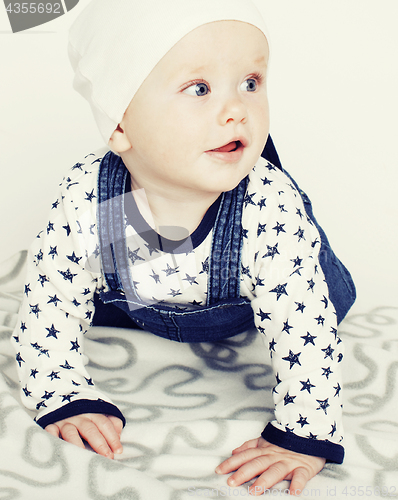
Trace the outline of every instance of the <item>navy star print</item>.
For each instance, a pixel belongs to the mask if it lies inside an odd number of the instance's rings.
[[[283,295],[288,295],[286,291],[286,289],[287,283],[283,284],[283,285],[281,284],[276,286],[274,289],[270,290],[272,292],[277,294],[277,301]]]
[[[290,349],[289,351],[289,355],[281,359],[288,361],[290,364],[290,370],[296,364],[302,365],[301,364],[299,360],[299,356],[301,355],[301,352],[299,353],[294,354]]]
[[[65,271],[58,270],[59,273],[63,276],[64,280],[69,281],[72,283],[75,276],[77,276],[77,274],[72,274],[69,268]]]
[[[302,385],[301,391],[307,390],[310,395],[311,393],[311,388],[317,387],[315,385],[311,384],[310,380],[308,378],[306,382],[300,381],[300,382]]]
[[[300,195],[288,177],[273,165],[260,158],[249,177],[248,187],[243,199],[243,212],[241,221],[242,251],[239,265],[240,277],[240,295],[250,300],[256,327],[265,340],[276,382],[272,392],[276,416],[271,425],[289,436],[299,436],[312,442],[338,443],[342,440],[341,407],[341,372],[339,364],[343,358],[342,345],[337,332],[336,317],[319,260],[321,238],[316,227],[308,217]],[[84,363],[83,338],[90,326],[94,313],[94,294],[109,289],[102,273],[96,214],[98,199],[98,170],[101,159],[91,154],[73,166],[60,187],[60,191],[50,206],[50,215],[31,248],[29,268],[19,320],[13,338],[24,403],[31,411],[37,409],[39,419],[79,400],[85,401],[84,412],[90,412],[90,402],[111,401],[98,390]],[[196,248],[173,253],[166,253],[151,240],[146,241],[126,218],[126,237],[132,286],[139,296],[149,301],[165,303],[183,311],[187,306],[199,308],[207,303],[207,289],[212,243],[212,229]]]

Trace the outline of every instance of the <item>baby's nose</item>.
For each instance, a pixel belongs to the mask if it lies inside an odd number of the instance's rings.
[[[239,123],[246,123],[247,119],[247,108],[245,104],[237,97],[232,97],[225,102],[219,114],[219,121],[221,125],[228,123],[234,122]]]

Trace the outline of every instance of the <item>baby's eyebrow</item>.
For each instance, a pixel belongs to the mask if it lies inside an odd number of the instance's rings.
[[[254,60],[254,64],[258,65],[262,65],[267,66],[268,60],[269,59],[264,56],[266,55],[262,55]],[[199,66],[190,70],[190,73],[195,74],[199,74],[205,72],[208,68],[204,65],[200,66]]]
[[[204,74],[209,68],[206,64],[191,68],[189,68],[189,76],[194,77],[198,75]],[[253,60],[253,64],[257,66],[263,66],[267,68],[268,64],[268,57],[267,57],[263,54]],[[183,67],[178,68],[178,70],[173,72],[173,78],[180,73],[185,74],[186,70],[186,66],[181,66]]]
[[[192,69],[191,71],[190,69],[190,73],[194,73],[195,74],[204,72],[206,70],[206,66],[203,65]]]
[[[171,73],[170,80],[174,80],[174,78],[178,77],[191,78],[193,79],[205,73],[206,69],[206,65],[204,65],[193,68],[189,68],[188,73],[186,66],[182,66],[177,69]]]
[[[263,54],[262,56],[261,56],[254,60],[254,63],[259,65],[263,64],[263,65],[267,66],[268,60]]]

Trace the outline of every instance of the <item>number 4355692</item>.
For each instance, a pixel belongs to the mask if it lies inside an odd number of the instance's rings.
[[[33,14],[37,13],[42,14],[42,13],[53,14],[63,14],[63,9],[61,10],[61,3],[45,3],[27,2],[22,3],[7,4],[6,8],[7,12],[17,14]]]

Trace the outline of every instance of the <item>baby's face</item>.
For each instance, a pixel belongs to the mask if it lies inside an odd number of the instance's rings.
[[[207,24],[195,29],[179,41],[160,61],[141,86],[130,104],[120,125],[124,135],[115,136],[111,146],[120,153],[132,176],[134,187],[158,190],[160,194],[167,190],[178,196],[201,196],[211,193],[217,194],[232,189],[250,172],[261,153],[267,138],[269,129],[269,115],[266,84],[266,74],[268,58],[268,45],[265,37],[260,30],[249,24],[235,21],[221,21]]]

